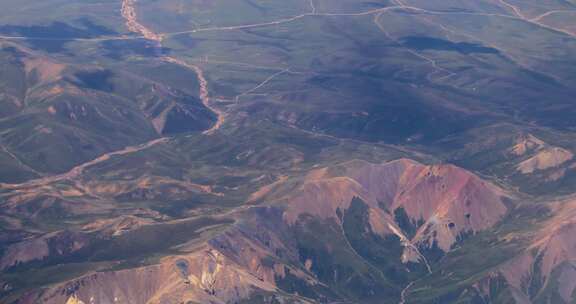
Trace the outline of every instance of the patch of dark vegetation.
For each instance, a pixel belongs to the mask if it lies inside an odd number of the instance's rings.
[[[81,19],[77,21],[79,26],[75,26],[59,21],[53,22],[47,25],[32,25],[28,26],[20,25],[4,25],[0,26],[0,34],[27,37],[27,42],[36,48],[53,53],[61,52],[65,51],[65,44],[74,39],[87,39],[100,37],[106,35],[114,35],[118,33],[101,25],[96,24],[92,21],[88,19]]]
[[[536,254],[535,261],[532,268],[532,274],[529,282],[527,288],[527,293],[531,298],[535,298],[545,286],[544,287],[545,282],[545,278],[541,271],[542,269],[543,258],[543,254]]]
[[[165,126],[162,133],[169,135],[189,132],[202,131],[210,128],[210,127],[216,120],[215,114],[200,104],[195,105],[182,105],[175,107],[167,113]]]
[[[244,2],[248,4],[250,6],[256,9],[262,13],[265,13],[270,10],[261,5],[255,1],[251,0],[244,0]]]
[[[520,186],[520,190],[526,193],[538,195],[553,193],[560,195],[566,195],[574,193],[576,182],[576,171],[568,169],[563,177],[555,181],[551,181],[547,182],[546,180],[548,176],[545,174],[552,170],[543,171],[532,175],[518,175],[516,178]]]
[[[27,55],[23,52],[20,50],[16,48],[11,46],[6,46],[8,47],[4,47],[0,48],[0,52],[11,56],[16,59],[19,59],[27,57]]]
[[[182,278],[186,280],[187,280],[190,274],[189,265],[188,261],[184,259],[179,259],[175,264],[179,271]]]
[[[437,241],[434,241],[432,245],[430,246],[426,244],[426,245],[422,246],[418,246],[420,251],[422,255],[424,255],[429,262],[437,262],[443,257],[444,257],[445,253],[443,250],[438,247]]]
[[[18,303],[15,297],[21,295],[29,289],[44,286],[58,282],[62,282],[76,278],[98,267],[95,263],[71,263],[69,264],[60,264],[45,268],[40,269],[36,268],[15,274],[14,273],[4,274],[0,279],[3,283],[0,283],[3,288],[0,291],[0,303]]]
[[[346,238],[357,253],[374,265],[381,269],[386,278],[392,282],[402,285],[406,284],[409,280],[409,275],[401,261],[401,257],[403,250],[400,240],[396,235],[392,235],[385,237],[380,236],[373,232],[369,222],[368,206],[359,198],[354,198],[344,215],[343,222],[344,233]]]
[[[96,24],[89,20],[85,19],[80,21],[81,27],[75,27],[67,23],[57,21],[47,25],[33,25],[29,26],[11,25],[4,25],[0,26],[0,32],[4,34],[17,34],[29,38],[52,39],[95,38],[104,35],[111,35],[117,33],[105,27]]]
[[[121,60],[130,56],[153,57],[159,57],[169,55],[171,50],[168,48],[158,46],[156,42],[144,39],[128,39],[126,40],[110,40],[102,42],[102,48],[105,50],[104,55],[115,60]]]
[[[200,42],[206,41],[206,39],[203,39],[195,37],[190,36],[190,34],[177,34],[172,37],[172,39],[173,39],[180,44],[188,49],[192,49],[197,47],[198,46]]]
[[[413,223],[408,216],[404,208],[401,207],[394,210],[394,216],[395,220],[398,225],[403,231],[407,238],[412,239],[416,233],[418,227],[424,224],[424,220],[420,219],[417,223]]]
[[[338,224],[334,220],[324,221],[319,221],[310,217],[301,217],[295,231],[300,261],[303,265],[308,264],[311,272],[315,274],[320,281],[329,286],[331,290],[338,291],[337,297],[349,301],[363,303],[369,303],[396,302],[399,298],[400,290],[383,277],[383,273],[379,270],[369,266],[363,259],[354,253],[354,249],[350,247]]]
[[[275,278],[278,286],[280,289],[291,294],[297,294],[309,298],[315,299],[323,303],[330,299],[332,300],[336,298],[330,291],[330,290],[320,285],[311,285],[306,281],[302,279],[291,273],[290,269],[285,268],[285,274],[283,277],[277,276]]]
[[[92,262],[102,262],[113,261],[122,262],[121,265],[142,265],[142,261],[152,256],[173,253],[172,247],[201,236],[196,231],[206,226],[225,224],[230,224],[234,221],[227,219],[223,220],[206,217],[197,219],[184,221],[174,224],[160,224],[144,226],[138,229],[129,231],[117,236],[109,237],[94,233],[78,234],[65,233],[57,239],[51,241],[50,248],[53,252],[46,259],[33,261],[25,264],[20,264],[9,269],[9,273],[13,273],[17,276],[22,273],[61,264]],[[70,250],[79,239],[84,240],[87,245],[75,251]]]
[[[308,80],[309,84],[329,92],[362,92],[363,94],[354,93],[347,96],[335,96],[331,108],[321,108],[314,112],[298,113],[296,124],[304,129],[345,138],[351,138],[374,142],[379,141],[394,144],[402,143],[407,141],[424,144],[432,143],[447,136],[454,136],[488,122],[491,118],[485,114],[465,113],[430,102],[426,97],[415,90],[409,90],[384,76],[368,75],[364,73],[350,70],[342,72],[335,71],[331,76],[323,76],[313,77]]]
[[[15,264],[5,269],[5,273],[19,273],[26,270],[44,267],[56,264],[57,262],[61,262],[74,253],[74,247],[85,242],[94,237],[92,234],[74,232],[65,230],[57,233],[52,237],[47,239],[46,241],[48,249],[48,257],[41,260],[34,260],[26,262],[21,262],[19,261]]]
[[[197,208],[208,205],[202,198],[197,198],[193,200],[188,200],[172,201],[164,200],[165,202],[157,204],[151,207],[151,209],[165,215],[175,218],[185,218],[187,213],[191,210],[197,209]]]
[[[466,55],[473,54],[497,54],[501,53],[497,49],[474,43],[460,42],[455,42],[431,37],[421,36],[409,36],[401,39],[401,44],[407,47],[418,50],[427,50],[450,51]]]
[[[278,55],[283,52],[288,53],[292,51],[289,47],[284,44],[286,43],[279,42],[275,42],[270,39],[266,40],[263,39],[259,40],[237,39],[219,39],[219,41],[230,43],[234,43],[241,46],[252,47],[263,47],[276,49],[280,52]],[[248,30],[244,30],[244,32],[254,35],[259,38],[270,38],[269,35],[258,31]]]
[[[452,245],[452,249],[454,249],[459,246],[459,244],[470,238],[474,236],[474,232],[472,231],[463,231],[456,235],[456,242]],[[449,228],[453,229],[455,227],[455,223],[454,226],[450,226],[449,224]],[[454,223],[449,223],[452,224]]]
[[[307,114],[297,123],[305,129],[316,129],[335,136],[347,138],[357,138],[368,141],[382,141],[394,144],[404,142],[408,140],[427,143],[458,132],[462,132],[470,127],[471,121],[466,122],[448,113],[434,112],[434,109],[423,104],[406,103],[394,105],[389,104],[373,105],[366,112],[366,116],[355,115],[355,113],[339,113],[323,112]]]
[[[178,245],[201,236],[200,231],[210,226],[219,225],[229,225],[234,223],[234,220],[223,218],[218,219],[209,217],[202,217],[183,221],[176,223],[162,224],[145,226],[137,230],[131,231],[120,237],[115,238],[108,250],[102,250],[101,258],[108,259],[117,259],[123,256],[116,253],[124,253],[125,259],[131,259],[159,253],[164,254],[174,253],[173,246]],[[119,251],[115,248],[122,248]],[[110,254],[108,258],[105,257]]]
[[[463,303],[477,304],[484,303],[482,302],[477,302],[483,300],[474,296],[470,297],[466,297],[466,293],[468,292],[467,288],[458,288],[444,294],[432,300],[429,302],[434,304],[451,303],[462,303],[461,301],[465,299],[469,301]]]
[[[0,281],[9,283],[15,292],[28,289],[37,288],[81,276],[91,269],[95,265],[101,264],[110,265],[108,270],[112,271],[144,266],[149,264],[151,258],[175,252],[174,246],[201,237],[197,230],[213,225],[232,224],[231,220],[216,219],[206,217],[198,219],[189,220],[171,224],[159,224],[141,227],[140,229],[129,231],[121,235],[112,237],[99,235],[94,232],[83,236],[91,241],[87,246],[71,253],[62,255],[52,256],[41,261],[35,261],[14,267],[0,276]],[[63,240],[69,243],[73,240]]]
[[[361,3],[362,6],[366,8],[383,8],[387,7],[391,5],[391,2],[387,0],[382,0],[378,1],[365,1]]]
[[[305,153],[314,154],[320,153],[323,149],[337,145],[337,142],[331,139],[317,138],[299,136],[298,134],[285,134],[277,138],[277,142],[283,144],[287,144],[295,147],[301,151],[305,151]]]
[[[507,281],[501,274],[493,278],[490,278],[489,287],[489,294],[492,299],[494,299],[493,303],[509,303],[513,302],[513,297],[510,291],[510,287]],[[472,303],[489,303],[488,299],[485,299],[485,296],[476,293],[475,298],[476,302]]]
[[[555,86],[561,86],[561,84],[557,82],[558,81],[550,76],[537,72],[529,70],[524,70],[524,71],[529,77],[538,82],[541,83],[548,85]]]
[[[114,88],[113,81],[111,81],[114,74],[109,70],[98,70],[94,71],[81,71],[74,74],[76,79],[71,81],[75,84],[83,88],[91,89],[96,90],[108,92],[112,92]]]

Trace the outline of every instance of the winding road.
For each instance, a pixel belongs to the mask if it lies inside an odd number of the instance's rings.
[[[337,17],[352,16],[362,16],[371,15],[383,12],[396,10],[410,11],[432,15],[453,15],[497,17],[517,20],[524,22],[552,31],[570,36],[576,39],[576,33],[542,23],[540,20],[547,16],[558,13],[567,13],[576,12],[576,10],[552,10],[534,18],[529,18],[522,14],[521,9],[509,3],[505,0],[495,0],[495,5],[511,10],[512,14],[477,12],[469,11],[441,11],[425,9],[404,3],[403,1],[396,1],[397,5],[378,8],[360,12],[340,13],[320,13],[312,0],[310,0],[310,11],[290,17],[286,17],[278,20],[266,22],[240,25],[208,27],[174,32],[156,33],[137,21],[137,15],[135,7],[137,0],[122,0],[122,15],[126,22],[126,26],[131,32],[139,34],[139,36],[128,36],[124,35],[116,36],[108,36],[92,38],[62,38],[40,37],[18,36],[0,35],[0,39],[25,40],[59,40],[82,41],[96,41],[142,39],[143,38],[155,41],[160,41],[165,37],[202,32],[239,30],[253,28],[271,26],[293,22],[306,17],[315,16]]]

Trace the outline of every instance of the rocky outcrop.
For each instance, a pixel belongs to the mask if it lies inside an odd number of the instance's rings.
[[[531,134],[526,133],[517,137],[515,144],[507,151],[512,155],[516,157],[521,157],[521,161],[516,166],[517,171],[523,174],[532,174],[544,170],[558,167],[573,159],[574,156],[572,152],[563,148],[550,145]]]
[[[517,156],[521,156],[543,147],[547,144],[545,142],[536,137],[531,134],[523,134],[517,138],[515,144],[509,151],[513,154]]]
[[[408,159],[401,159],[383,164],[373,164],[361,161],[353,161],[334,168],[321,169],[309,174],[295,193],[281,199],[288,207],[284,217],[288,223],[295,223],[300,215],[307,214],[323,218],[338,218],[337,212],[347,209],[354,196],[361,199],[370,206],[372,229],[383,234],[399,234],[402,230],[394,214],[405,213],[409,224],[416,227],[416,234],[410,242],[418,246],[429,247],[436,246],[445,252],[449,251],[459,237],[466,233],[473,233],[491,227],[501,220],[507,210],[502,200],[507,194],[496,186],[460,168],[450,165],[424,165]]]
[[[539,171],[557,167],[565,163],[570,160],[574,157],[573,153],[568,150],[558,147],[548,147],[539,151],[533,156],[525,160],[518,164],[517,169],[520,172],[524,174],[530,174]]]

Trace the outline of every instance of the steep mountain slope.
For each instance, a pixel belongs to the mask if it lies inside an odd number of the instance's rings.
[[[152,140],[160,136],[208,129],[214,122],[214,115],[200,103],[196,97],[157,82],[134,75],[98,67],[78,66],[58,63],[49,58],[9,43],[2,43],[3,63],[13,70],[2,77],[3,89],[2,93],[4,109],[1,114],[2,141],[3,157],[17,161],[17,168],[2,167],[3,170],[18,170],[18,174],[2,174],[5,182],[17,182],[23,180],[17,176],[40,177],[45,174],[62,173],[81,163],[88,161],[106,153]]]
[[[376,225],[384,228],[370,227],[386,234],[394,234],[401,230],[391,217],[392,213],[406,221],[403,225],[413,229],[414,237],[410,242],[419,247],[430,248],[437,247],[447,252],[461,234],[478,231],[493,226],[505,215],[506,208],[500,197],[505,195],[493,186],[458,168],[451,166],[425,166],[406,159],[402,159],[391,163],[376,165],[355,161],[335,170],[343,170],[342,176],[317,176],[321,173],[312,172],[312,181],[306,181],[295,198],[285,199],[290,201],[287,216],[288,222],[294,222],[300,214],[310,214],[326,218],[337,218],[337,209],[341,212],[348,209],[353,198],[359,198],[370,206],[370,218]],[[404,235],[400,233],[399,238],[406,239]]]
[[[20,303],[60,303],[65,301],[100,302],[155,303],[189,301],[193,303],[228,303],[245,299],[285,299],[298,302],[332,300],[378,303],[383,298],[398,301],[404,284],[432,271],[435,261],[467,237],[496,225],[508,211],[503,199],[507,196],[502,190],[462,169],[448,165],[426,166],[406,158],[382,164],[354,161],[312,171],[300,178],[285,180],[258,191],[251,196],[252,201],[265,205],[245,210],[234,211],[229,215],[236,223],[204,240],[173,244],[175,252],[159,259],[149,265],[123,270],[107,270],[86,274],[81,277],[23,297]],[[92,227],[73,239],[74,248],[65,251],[52,249],[49,244],[64,244],[57,238],[33,241],[47,247],[44,255],[17,261],[23,264],[35,259],[52,260],[56,254],[70,257],[98,246],[91,231],[96,231],[102,238],[107,226]],[[110,231],[111,242],[152,227],[175,225],[131,220],[124,229],[122,225]],[[11,259],[22,258],[32,244],[19,243],[9,247],[3,258],[5,267],[16,265]],[[383,252],[390,253],[384,259]],[[133,232],[121,233],[122,229]]]

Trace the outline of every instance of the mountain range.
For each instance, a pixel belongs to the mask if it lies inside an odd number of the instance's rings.
[[[25,304],[384,303],[413,304],[468,303],[562,304],[576,302],[576,106],[576,2],[572,0],[377,0],[373,1],[327,0],[266,1],[262,0],[7,0],[0,2],[0,303]]]

